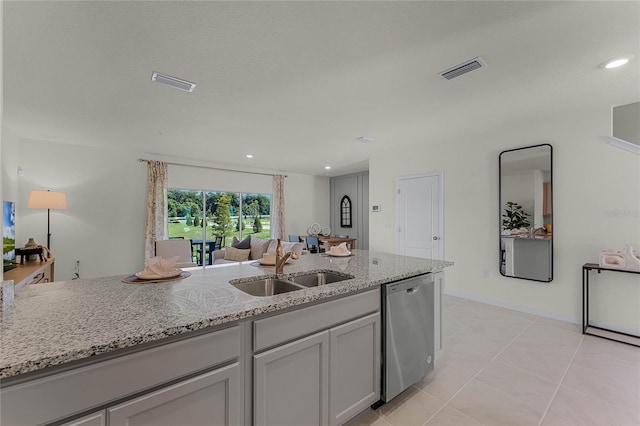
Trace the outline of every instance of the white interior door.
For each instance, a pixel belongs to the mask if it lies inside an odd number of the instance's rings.
[[[397,196],[396,201],[397,223],[397,233],[396,250],[397,254],[438,260],[443,260],[443,216],[442,171],[415,176],[401,177],[397,179]],[[444,292],[444,273],[437,273],[434,285],[434,338],[436,363],[441,357],[444,346],[443,332],[442,299]]]
[[[397,237],[396,250],[397,254],[431,259],[442,260],[442,172],[436,172],[417,176],[401,177],[397,179],[397,197],[396,201],[397,223]]]

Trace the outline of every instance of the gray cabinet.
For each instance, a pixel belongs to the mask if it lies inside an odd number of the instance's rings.
[[[330,422],[331,426],[342,424],[378,400],[380,395],[380,315],[376,313],[334,328],[329,331],[330,347]]]
[[[234,364],[211,371],[166,387],[126,402],[108,409],[109,419],[109,426],[168,426],[235,425],[239,424],[240,393],[239,384],[239,363]]]
[[[101,411],[94,413],[61,425],[62,426],[106,426],[106,414],[105,410],[101,410]]]
[[[10,386],[3,386],[0,390],[2,409],[0,413],[0,425],[27,425],[44,424],[73,417],[98,407],[111,407],[116,401],[151,390],[153,395],[174,388],[170,385],[156,392],[152,390],[202,371],[211,370],[219,366],[237,363],[240,355],[240,342],[243,328],[240,324],[205,333],[197,333],[190,337],[101,361],[91,362],[83,366]],[[237,419],[238,408],[230,405],[229,418]],[[229,386],[237,388],[237,377],[232,384],[230,375]],[[206,392],[218,390],[215,386],[211,386]],[[69,425],[76,425],[79,420],[74,420]],[[237,404],[230,397],[230,404]],[[185,404],[193,402],[186,398]],[[89,418],[87,424],[94,425]]]
[[[140,350],[134,350],[27,381],[0,388],[3,405],[0,414],[0,425],[42,424],[67,421],[66,426],[178,425],[182,426],[221,425],[341,425],[379,399],[380,349],[380,288],[370,290],[279,313],[268,314],[207,332],[197,332],[185,338],[167,340]]]
[[[381,336],[380,303],[380,289],[373,290],[254,321],[253,345],[255,353],[253,357],[253,413],[255,426],[312,425],[341,425],[380,398],[380,340]]]
[[[254,416],[256,425],[292,426],[309,425],[328,425],[328,384],[329,380],[328,357],[329,333],[324,331],[254,356]]]
[[[257,426],[268,425],[278,426],[287,425],[341,425],[380,399],[380,312],[375,312],[274,348],[253,356],[254,378],[254,421]],[[290,321],[284,322],[278,316],[259,321],[255,329],[264,332],[265,336],[255,336],[258,342],[274,341],[284,334],[282,328],[290,329]],[[354,304],[345,305],[346,298],[328,305],[326,312],[332,312],[336,316],[324,315],[325,320],[340,318],[340,313],[349,308],[366,312],[369,304],[362,302],[368,298],[379,295],[378,291],[363,295],[361,300],[353,300]],[[292,312],[289,320],[302,324],[315,313],[317,306]],[[316,325],[317,321],[311,321],[307,326]]]

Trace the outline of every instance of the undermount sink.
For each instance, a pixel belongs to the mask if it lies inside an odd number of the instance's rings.
[[[230,281],[231,285],[240,290],[251,295],[260,297],[271,296],[323,285],[342,281],[354,278],[353,276],[329,271],[322,271],[280,278],[275,277],[271,277],[256,279],[251,281],[239,282]]]
[[[271,296],[303,289],[305,288],[290,281],[274,278],[267,278],[246,282],[236,283],[232,283],[233,286],[244,292],[254,296]]]
[[[346,275],[342,275],[337,273],[329,272],[317,272],[313,273],[289,277],[289,280],[297,284],[307,287],[313,287],[342,281],[354,278],[352,276]]]

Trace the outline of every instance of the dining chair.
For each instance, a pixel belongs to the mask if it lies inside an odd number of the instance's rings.
[[[164,259],[170,258],[178,255],[179,257],[176,267],[180,268],[185,267],[193,267],[198,265],[192,261],[192,253],[191,240],[183,239],[171,239],[167,240],[157,240],[155,243],[155,255],[163,258]]]
[[[316,237],[305,237],[305,242],[307,250],[311,253],[321,253],[325,251],[320,244],[319,239]]]
[[[288,241],[291,242],[296,242],[296,243],[300,242],[300,237],[297,235],[288,235]]]
[[[223,238],[222,236],[217,236],[215,237],[214,250],[219,250],[222,248]]]
[[[208,258],[207,262],[209,266],[213,264],[213,251],[219,250],[222,248],[223,236],[215,236],[213,243],[208,240],[197,248],[197,261],[198,265],[202,265],[204,262],[202,255],[202,249],[206,244],[206,257]]]

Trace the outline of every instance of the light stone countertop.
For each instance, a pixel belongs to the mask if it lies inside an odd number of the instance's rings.
[[[353,275],[354,279],[268,297],[257,297],[246,294],[228,283],[233,279],[274,275],[274,267],[251,266],[250,262],[189,269],[192,275],[184,280],[163,283],[125,284],[120,281],[125,276],[118,276],[30,285],[18,293],[12,306],[2,308],[2,321],[0,325],[0,378],[6,378],[85,358],[195,330],[201,329],[338,295],[342,295],[421,274],[440,271],[453,263],[355,249],[352,257],[329,257],[311,254],[302,256],[293,264],[285,265],[284,274],[290,274],[328,270]]]

